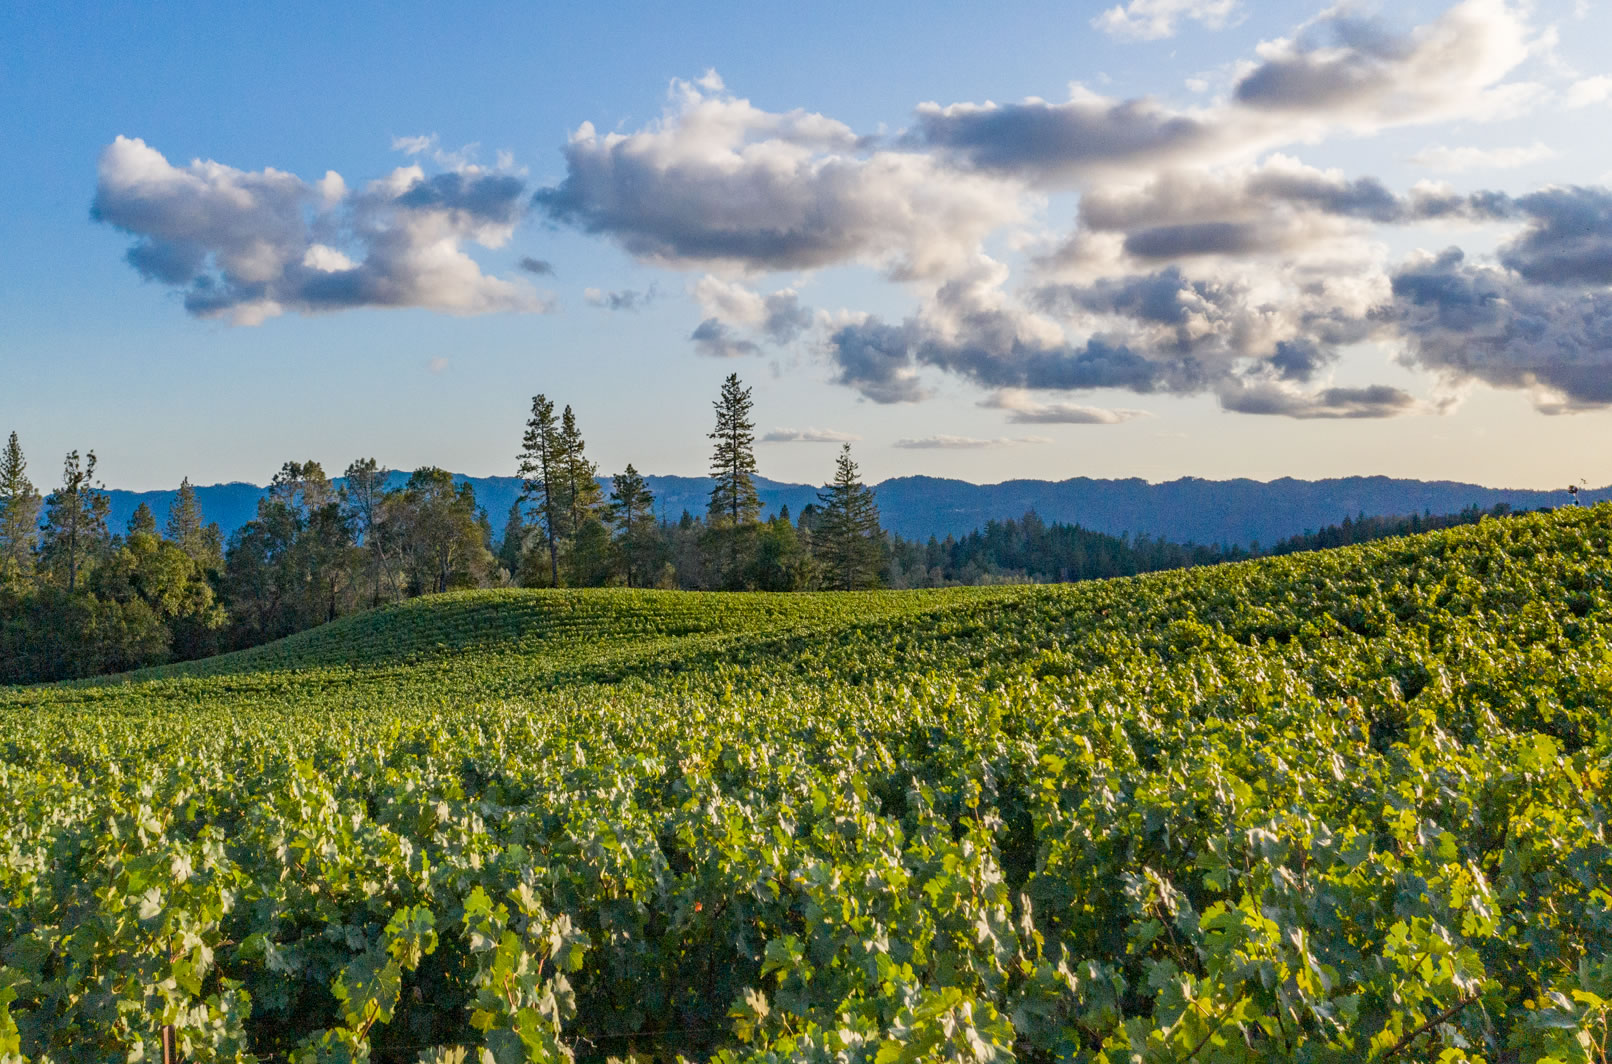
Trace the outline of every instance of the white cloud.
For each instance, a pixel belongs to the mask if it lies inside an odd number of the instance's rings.
[[[460,314],[549,310],[549,302],[527,283],[487,276],[462,247],[467,241],[494,249],[507,242],[523,212],[525,184],[515,177],[472,169],[428,176],[417,166],[402,167],[353,194],[334,172],[314,184],[273,168],[251,172],[200,159],[179,168],[141,140],[120,136],[101,153],[93,216],[136,238],[126,258],[143,276],[184,291],[186,310],[199,317],[224,317],[237,324],[254,324],[287,311],[310,313],[358,307],[422,307]]]
[[[1022,389],[1002,389],[979,403],[981,407],[1009,411],[1009,422],[1027,424],[1077,424],[1112,425],[1152,415],[1145,411],[1123,408],[1111,409],[1061,401],[1041,401]]]
[[[840,443],[861,441],[862,437],[856,434],[827,429],[809,428],[803,429],[780,428],[769,431],[757,439],[760,443]]]
[[[1606,102],[1612,98],[1612,76],[1598,75],[1577,80],[1570,86],[1566,95],[1566,105],[1571,108],[1580,108]]]
[[[581,124],[564,149],[568,175],[559,185],[538,192],[538,203],[554,219],[611,237],[640,259],[678,266],[695,264],[757,272],[862,262],[878,266],[899,277],[940,277],[970,255],[990,233],[1023,217],[1026,209],[1016,185],[993,178],[951,170],[923,152],[876,149],[841,123],[811,112],[771,113],[726,93],[709,75],[699,83],[675,82],[671,103],[661,120],[633,133],[598,133],[590,123]]]
[[[1413,164],[1429,169],[1451,172],[1459,172],[1477,169],[1501,169],[1521,167],[1556,157],[1558,153],[1540,141],[1531,145],[1486,149],[1467,146],[1459,147],[1431,146],[1409,157]]]
[[[1002,437],[991,439],[985,439],[966,436],[941,434],[918,438],[899,438],[892,446],[905,449],[941,449],[946,450],[989,449],[1029,444],[1046,444],[1055,442],[1049,438],[1040,436],[1029,436],[1014,438]]]
[[[1223,28],[1239,9],[1239,0],[1129,0],[1129,3],[1109,8],[1091,20],[1092,26],[1113,36],[1135,40],[1156,40],[1174,35],[1179,21],[1191,19],[1213,29]]]

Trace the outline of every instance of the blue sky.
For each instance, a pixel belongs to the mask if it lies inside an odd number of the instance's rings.
[[[761,471],[779,479],[821,481],[846,437],[870,479],[920,472],[989,482],[1018,476],[1307,477],[1376,473],[1535,487],[1605,479],[1612,424],[1612,85],[1605,4],[1482,1],[1331,8],[1227,0],[1133,0],[1128,4],[927,5],[920,16],[894,5],[504,6],[378,5],[11,5],[0,12],[0,192],[0,430],[16,429],[45,487],[67,448],[96,449],[108,484],[134,488],[267,477],[286,458],[315,457],[334,473],[362,454],[403,469],[430,462],[473,474],[508,473],[533,392],[573,405],[603,471],[703,472],[711,399],[729,371],[755,387]]]

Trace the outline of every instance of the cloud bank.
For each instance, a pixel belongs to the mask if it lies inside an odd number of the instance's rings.
[[[1412,156],[1414,165],[1449,173],[1521,167],[1553,157],[1549,143],[1492,149],[1447,142],[1454,131],[1543,104],[1584,109],[1612,100],[1612,75],[1571,73],[1551,57],[1552,38],[1520,0],[1459,0],[1420,26],[1402,26],[1344,5],[1329,7],[1222,68],[1224,91],[1187,107],[1156,96],[1111,97],[1076,83],[1060,101],[917,103],[905,129],[868,134],[808,109],[769,111],[730,91],[715,74],[673,83],[658,118],[605,133],[584,120],[561,148],[562,176],[534,190],[510,164],[486,171],[427,137],[397,141],[414,162],[356,190],[333,173],[313,182],[273,169],[249,172],[206,161],[176,167],[142,142],[119,137],[102,156],[93,216],[133,236],[127,259],[143,276],[180,292],[190,313],[241,322],[354,307],[422,307],[457,313],[546,310],[551,303],[524,278],[553,274],[548,261],[523,255],[515,279],[487,275],[465,249],[504,247],[526,218],[599,236],[642,263],[692,274],[685,291],[699,313],[687,341],[706,358],[749,358],[783,346],[875,404],[923,402],[948,378],[978,389],[1010,424],[1120,424],[1144,412],[1093,392],[1212,397],[1229,413],[1309,419],[1365,419],[1438,412],[1449,405],[1337,372],[1360,345],[1377,345],[1450,395],[1472,382],[1529,392],[1539,409],[1557,414],[1612,404],[1612,190],[1596,187],[1461,191],[1428,181],[1397,188],[1372,175],[1313,167],[1301,157],[1312,143],[1443,123],[1442,138]],[[1128,40],[1161,40],[1189,27],[1222,28],[1245,14],[1236,0],[1128,0],[1097,13],[1094,30]],[[905,305],[808,307],[802,295],[817,270],[869,270],[904,294]],[[1483,231],[1484,255],[1448,248],[1392,256],[1384,234],[1430,226]],[[651,289],[587,289],[584,303],[633,311],[655,295]],[[1052,195],[1072,196],[1073,218],[1044,218]]]

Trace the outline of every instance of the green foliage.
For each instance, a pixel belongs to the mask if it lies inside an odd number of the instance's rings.
[[[40,495],[26,474],[26,461],[16,434],[13,430],[9,435],[5,449],[0,454],[0,584],[30,578],[34,569],[34,551],[38,538],[38,520],[41,503]]]
[[[828,486],[829,490],[818,495],[823,504],[814,538],[815,546],[834,586],[842,590],[855,590],[876,585],[882,561],[883,534],[879,524],[879,515],[872,491],[861,482],[856,464],[850,456],[850,444],[845,443],[837,460],[835,477]]]
[[[749,418],[753,403],[750,388],[744,388],[736,372],[725,379],[719,397],[713,404],[716,414],[716,425],[708,437],[715,441],[711,461],[711,474],[715,481],[709,500],[709,518],[714,525],[736,527],[753,523],[758,519],[761,507],[754,483],[756,464],[754,456],[754,422]]]
[[[55,1060],[151,1059],[159,1024],[175,1024],[186,1060],[710,1060],[1210,1062],[1606,1061],[1612,951],[1612,505],[1520,517],[1362,547],[1072,586],[776,595],[544,590],[456,592],[355,615],[267,647],[103,681],[0,691],[0,1053]]]
[[[654,497],[645,480],[629,462],[624,471],[613,478],[607,517],[615,532],[615,546],[627,587],[644,587],[656,569],[660,543],[653,510]]]
[[[40,541],[40,560],[51,577],[70,592],[75,591],[80,575],[102,557],[111,542],[106,522],[110,503],[95,476],[97,460],[93,450],[82,459],[76,449],[65,457],[62,484],[45,501],[46,520]]]
[[[517,473],[523,480],[522,502],[530,506],[542,529],[546,548],[549,572],[548,586],[560,586],[559,546],[566,533],[565,520],[568,512],[562,486],[566,472],[562,445],[553,402],[541,393],[532,399],[531,413],[524,432]]]
[[[451,473],[433,466],[415,470],[402,490],[385,497],[382,516],[388,540],[397,545],[408,592],[413,595],[440,593],[453,589],[480,586],[493,563],[479,519],[472,486],[467,483],[456,487]]]

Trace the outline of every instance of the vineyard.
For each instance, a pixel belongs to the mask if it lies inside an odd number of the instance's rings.
[[[835,1061],[1377,1062],[1612,1060],[1612,505],[1520,517],[1331,551],[1069,586],[790,595],[609,591],[481,591],[435,596],[347,618],[255,651],[59,687],[0,687],[0,1061],[154,1061],[167,1023],[185,1061]]]

